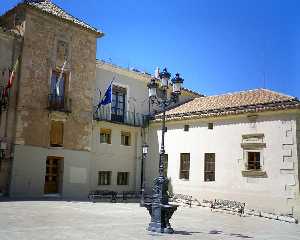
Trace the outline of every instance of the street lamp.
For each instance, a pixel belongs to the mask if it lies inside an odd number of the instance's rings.
[[[141,187],[140,185],[141,191],[141,197],[140,206],[143,207],[144,205],[144,193],[145,189],[144,172],[144,162],[146,158],[146,156],[148,152],[148,146],[147,144],[143,144],[142,149],[142,154],[141,171]]]
[[[173,233],[174,231],[171,227],[169,221],[171,217],[176,210],[178,206],[169,204],[168,189],[168,179],[164,175],[165,147],[165,134],[166,130],[165,123],[166,108],[170,105],[178,101],[178,97],[181,93],[182,84],[184,80],[180,76],[178,72],[172,80],[173,86],[173,90],[170,97],[168,99],[168,94],[169,82],[171,75],[166,68],[159,74],[159,79],[154,78],[149,81],[148,85],[149,95],[149,99],[151,103],[156,105],[162,109],[162,137],[159,160],[159,176],[154,180],[152,202],[150,203],[144,203],[151,216],[151,221],[148,227],[149,231],[164,233]],[[159,90],[161,94],[156,94]]]

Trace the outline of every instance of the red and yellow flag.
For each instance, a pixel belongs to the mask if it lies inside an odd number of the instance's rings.
[[[8,96],[8,91],[12,86],[15,78],[19,63],[19,57],[16,61],[16,62],[13,67],[14,68],[10,71],[9,78],[9,79],[4,91],[4,96]]]

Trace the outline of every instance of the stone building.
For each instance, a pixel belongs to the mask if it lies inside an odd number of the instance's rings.
[[[9,91],[7,96],[5,96],[5,89],[8,83],[12,69],[13,69],[21,50],[22,40],[21,36],[17,32],[11,31],[5,29],[0,27],[0,75],[0,112],[1,114],[0,119],[1,123],[0,128],[0,137],[1,141],[0,150],[0,195],[8,193],[9,182],[11,171],[11,160],[12,142],[14,134],[15,119],[16,117],[13,106],[16,101],[15,94],[17,89],[15,84]],[[18,75],[18,71],[15,76],[16,81],[18,81],[19,73]],[[9,101],[11,104],[7,105]]]
[[[9,144],[13,145],[10,155],[13,156],[13,162],[10,190],[10,195],[14,197],[21,196],[40,197],[44,194],[60,193],[65,196],[74,197],[79,194],[87,194],[89,188],[87,179],[89,168],[89,153],[91,149],[92,117],[92,99],[95,82],[96,66],[95,60],[96,56],[96,40],[103,35],[100,31],[73,17],[48,0],[40,1],[23,1],[1,17],[1,25],[9,31],[18,32],[22,39],[22,50],[19,57],[20,61],[19,67],[20,77],[14,84],[13,96],[16,101],[9,101],[8,116],[7,123],[14,123]]]
[[[299,172],[300,168],[300,102],[297,98],[264,89],[255,89],[257,90],[246,91],[215,96],[200,97],[167,111],[166,151],[168,162],[167,176],[171,179],[172,190],[176,193],[188,194],[199,200],[227,199],[245,202],[247,207],[271,212],[288,214],[295,213],[300,216]],[[150,140],[151,144],[147,179],[151,179],[158,174],[158,154],[160,143],[160,115],[156,115],[156,119],[150,126]]]

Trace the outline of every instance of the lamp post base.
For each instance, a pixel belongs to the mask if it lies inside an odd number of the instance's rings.
[[[166,233],[171,234],[175,232],[171,226],[169,221],[173,214],[177,209],[178,205],[169,205],[171,204],[163,205],[154,205],[151,203],[145,203],[145,206],[149,212],[151,216],[151,221],[147,229],[148,231],[162,233]]]
[[[170,205],[168,202],[168,197],[167,193],[168,185],[168,180],[166,177],[160,176],[154,180],[154,194],[151,203],[144,203],[144,205],[147,209],[151,216],[151,221],[147,229],[149,231],[161,233],[173,233],[174,231],[171,227],[169,220],[170,220],[173,214],[177,209],[178,205]]]

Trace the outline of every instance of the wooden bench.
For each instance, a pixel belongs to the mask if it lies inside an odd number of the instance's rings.
[[[229,200],[215,199],[215,200],[211,202],[211,211],[214,209],[219,209],[228,211],[237,212],[241,217],[244,213],[245,205],[245,203],[237,202],[239,201]]]
[[[185,204],[189,206],[190,208],[192,205],[192,196],[188,195],[180,194],[174,194],[170,196],[170,201],[175,202],[180,202]]]
[[[111,202],[116,202],[117,198],[117,192],[109,190],[93,190],[95,191],[91,191],[88,196],[89,200],[95,202],[96,199],[100,199],[109,198]]]

